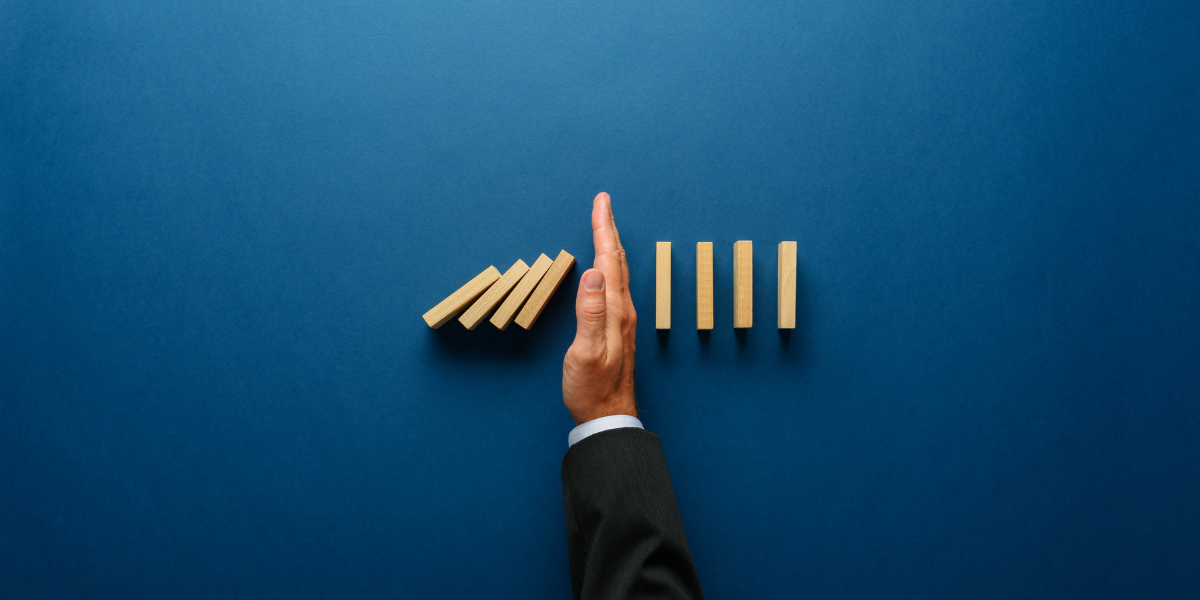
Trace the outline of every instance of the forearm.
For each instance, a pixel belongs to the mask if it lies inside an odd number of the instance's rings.
[[[634,427],[598,432],[571,447],[564,458],[562,473],[572,580],[576,599],[661,597],[703,598],[687,542],[659,438],[653,434]]]

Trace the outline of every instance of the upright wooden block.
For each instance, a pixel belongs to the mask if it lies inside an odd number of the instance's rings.
[[[503,302],[489,321],[500,330],[505,330],[514,320],[520,308],[554,262],[547,255],[541,254],[535,262],[524,275],[516,286]]]
[[[794,329],[796,318],[797,241],[782,241],[778,247],[778,329]]]
[[[656,242],[656,329],[670,329],[671,325],[671,242]]]
[[[504,274],[501,278],[494,283],[458,320],[469,330],[475,329],[486,317],[504,298],[528,271],[530,267],[519,258]]]
[[[734,245],[734,328],[752,328],[752,301],[753,297],[752,280],[753,275],[752,246],[752,241],[737,241]]]
[[[564,250],[562,250],[538,285],[534,290],[515,320],[518,325],[525,329],[529,329],[540,315],[551,297],[564,279],[575,262],[575,258]]]
[[[714,317],[713,310],[713,246],[711,242],[699,242],[696,249],[697,291],[697,330],[713,330]]]
[[[425,322],[432,328],[437,329],[450,320],[486,291],[500,276],[499,271],[493,266],[489,266],[487,269],[468,282],[423,315]]]

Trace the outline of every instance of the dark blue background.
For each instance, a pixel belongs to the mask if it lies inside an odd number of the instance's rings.
[[[576,3],[130,0],[0,3],[0,588],[6,597],[569,597],[559,467],[571,421],[560,401],[560,360],[574,333],[573,292],[592,255],[587,213],[598,190],[612,193],[640,308],[638,382],[644,423],[662,437],[700,577],[710,597],[926,598],[1196,597],[1200,591],[1200,10],[1195,2],[678,2]],[[565,248],[581,260],[532,332],[428,330],[420,314],[478,271]],[[799,328],[786,338],[774,328],[774,244],[786,239],[799,241]],[[740,339],[731,328],[731,248],[735,239],[755,240],[756,326]],[[706,341],[694,332],[694,242],[716,243],[717,327]],[[675,330],[663,338],[653,332],[654,242],[675,242]]]

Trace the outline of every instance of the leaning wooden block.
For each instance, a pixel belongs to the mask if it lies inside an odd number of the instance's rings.
[[[568,272],[575,263],[575,258],[563,249],[533,292],[515,320],[518,325],[525,329],[529,329],[540,315],[551,297],[565,278]]]
[[[671,242],[656,242],[656,329],[670,329],[671,323]]]
[[[782,241],[778,247],[778,329],[795,329],[796,307],[797,241]]]
[[[528,271],[530,267],[519,258],[504,274],[501,278],[494,283],[458,320],[469,330],[475,329],[486,317],[504,298]]]
[[[734,247],[734,328],[751,328],[753,321],[752,317],[753,297],[752,280],[753,274],[752,241],[736,241]]]
[[[468,282],[423,315],[425,322],[432,328],[437,329],[450,320],[486,291],[500,276],[499,271],[493,266],[489,266],[487,269]]]
[[[711,242],[699,242],[696,249],[697,289],[697,330],[713,330],[714,317],[713,310],[713,246]]]
[[[535,262],[524,275],[516,286],[492,316],[490,322],[500,330],[505,330],[513,321],[522,305],[552,265],[553,261],[546,254],[541,254]]]

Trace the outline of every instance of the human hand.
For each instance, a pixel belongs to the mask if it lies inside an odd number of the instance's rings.
[[[629,276],[625,252],[620,242],[608,194],[601,192],[594,200],[591,219],[595,250],[594,266],[582,274],[576,302],[577,334],[564,359],[562,387],[564,403],[578,425],[597,418],[613,415],[637,416],[634,392],[634,364],[636,325],[636,314],[628,287]]]

